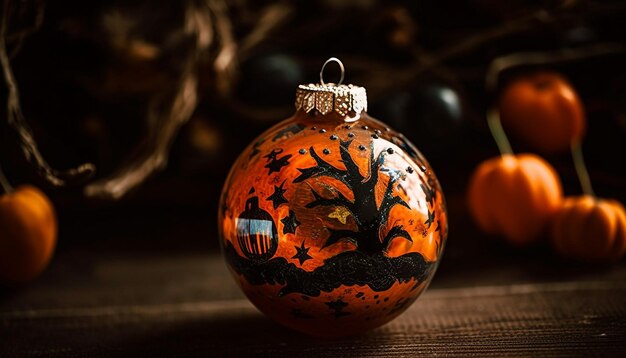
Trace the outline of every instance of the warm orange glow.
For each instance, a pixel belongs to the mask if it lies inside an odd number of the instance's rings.
[[[623,205],[615,200],[597,198],[587,195],[576,197],[569,197],[565,199],[563,205],[552,222],[550,234],[553,245],[557,252],[564,257],[589,262],[611,262],[622,258],[626,253],[626,212]]]
[[[468,193],[468,203],[470,211],[479,227],[488,233],[502,235],[515,245],[525,245],[534,242],[543,235],[549,220],[560,207],[562,199],[562,188],[556,172],[548,162],[533,154],[525,154],[513,155],[507,154],[499,157],[492,158],[480,164],[471,177]]]

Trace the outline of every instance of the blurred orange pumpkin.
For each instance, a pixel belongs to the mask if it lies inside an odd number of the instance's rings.
[[[575,90],[561,75],[551,72],[538,72],[518,77],[510,82],[503,91],[499,102],[501,120],[505,128],[527,144],[533,149],[545,154],[568,151],[572,143],[581,139],[585,132],[586,124],[583,106]]]
[[[14,192],[0,197],[0,281],[11,283],[25,282],[36,278],[47,266],[52,256],[56,244],[57,228],[57,222],[53,206],[49,199],[37,188],[30,186],[20,186]]]
[[[565,199],[562,207],[555,216],[551,226],[551,239],[556,252],[565,257],[590,262],[614,261],[624,256],[626,252],[626,213],[622,204],[614,200],[602,200],[589,195],[574,197],[569,197]]]
[[[480,164],[471,177],[468,191],[469,209],[479,227],[486,232],[491,234],[502,235],[517,247],[529,244],[541,237],[551,216],[558,210],[562,201],[562,188],[557,174],[550,164],[534,154],[506,154],[490,159]]]

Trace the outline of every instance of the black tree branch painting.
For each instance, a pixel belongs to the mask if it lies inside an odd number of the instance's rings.
[[[347,186],[354,194],[354,201],[350,201],[340,191],[335,198],[325,198],[311,188],[314,200],[306,205],[307,209],[319,206],[343,206],[349,211],[357,225],[357,230],[336,230],[328,227],[330,234],[324,245],[325,248],[340,241],[349,241],[355,244],[358,250],[370,254],[375,254],[387,250],[392,240],[399,237],[412,241],[410,234],[400,225],[392,227],[385,236],[381,239],[379,234],[380,228],[386,225],[392,208],[397,205],[409,208],[408,204],[398,196],[393,195],[394,187],[403,174],[399,171],[383,167],[387,151],[381,151],[375,160],[373,143],[370,147],[369,174],[366,178],[361,173],[357,164],[349,153],[349,148],[352,140],[340,141],[340,149],[341,161],[347,169],[340,169],[323,160],[316,152],[314,148],[310,146],[309,153],[317,164],[311,168],[298,169],[301,174],[292,182],[297,183],[313,178],[325,176],[339,180]],[[380,172],[386,173],[389,177],[380,205],[376,206],[375,189],[379,180]]]
[[[354,195],[352,200],[337,191],[334,197],[328,198],[311,189],[313,198],[304,208],[311,209],[318,207],[343,207],[353,218],[356,225],[356,230],[327,228],[329,234],[320,250],[341,241],[350,241],[356,246],[355,250],[345,251],[324,260],[322,264],[310,272],[296,265],[312,258],[315,254],[309,255],[310,248],[304,247],[304,242],[292,259],[295,263],[284,257],[274,257],[264,261],[248,259],[239,255],[231,242],[226,242],[225,255],[231,267],[252,285],[282,285],[279,295],[283,296],[292,293],[298,293],[310,296],[318,296],[323,292],[330,292],[342,286],[367,286],[374,291],[381,292],[389,289],[396,283],[411,283],[414,290],[429,276],[434,265],[417,252],[410,252],[397,257],[389,257],[386,252],[393,239],[402,238],[413,242],[410,234],[400,225],[394,225],[384,234],[381,229],[387,227],[391,209],[397,205],[409,208],[408,204],[401,198],[394,194],[394,188],[404,174],[400,171],[384,166],[385,158],[391,152],[383,151],[375,157],[373,144],[370,145],[370,155],[367,168],[369,172],[364,176],[349,151],[352,140],[340,141],[340,153],[345,169],[335,167],[321,158],[311,146],[309,153],[315,162],[314,166],[307,168],[298,168],[300,174],[293,183],[299,183],[316,178],[327,177],[336,179],[345,184]],[[378,206],[375,193],[381,175],[388,178]]]

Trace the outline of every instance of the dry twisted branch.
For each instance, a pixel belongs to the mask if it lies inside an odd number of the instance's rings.
[[[8,35],[7,31],[9,18],[9,14],[12,9],[10,0],[4,0],[0,25],[0,62],[4,79],[7,89],[7,108],[6,117],[8,126],[10,130],[14,131],[18,138],[25,158],[35,169],[38,175],[48,183],[53,186],[59,187],[71,183],[81,182],[92,176],[95,171],[95,166],[90,163],[83,164],[70,170],[60,171],[53,168],[49,165],[40,152],[32,132],[25,119],[20,105],[19,90],[10,63],[10,58],[7,52],[7,41]],[[25,33],[18,37],[19,42],[25,35]]]

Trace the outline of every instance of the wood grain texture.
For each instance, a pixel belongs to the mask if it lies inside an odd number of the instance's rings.
[[[518,270],[517,265],[502,266],[500,270],[475,271],[471,274],[443,275],[408,311],[386,326],[362,336],[325,340],[307,337],[280,327],[264,317],[242,296],[217,254],[136,255],[102,254],[86,260],[84,253],[71,252],[65,254],[40,281],[25,289],[5,292],[0,300],[0,356],[193,356],[278,356],[323,357],[414,356],[418,354],[448,356],[530,356],[594,355],[619,356],[626,352],[626,266],[621,265],[598,272],[582,274],[559,280],[530,280]]]

